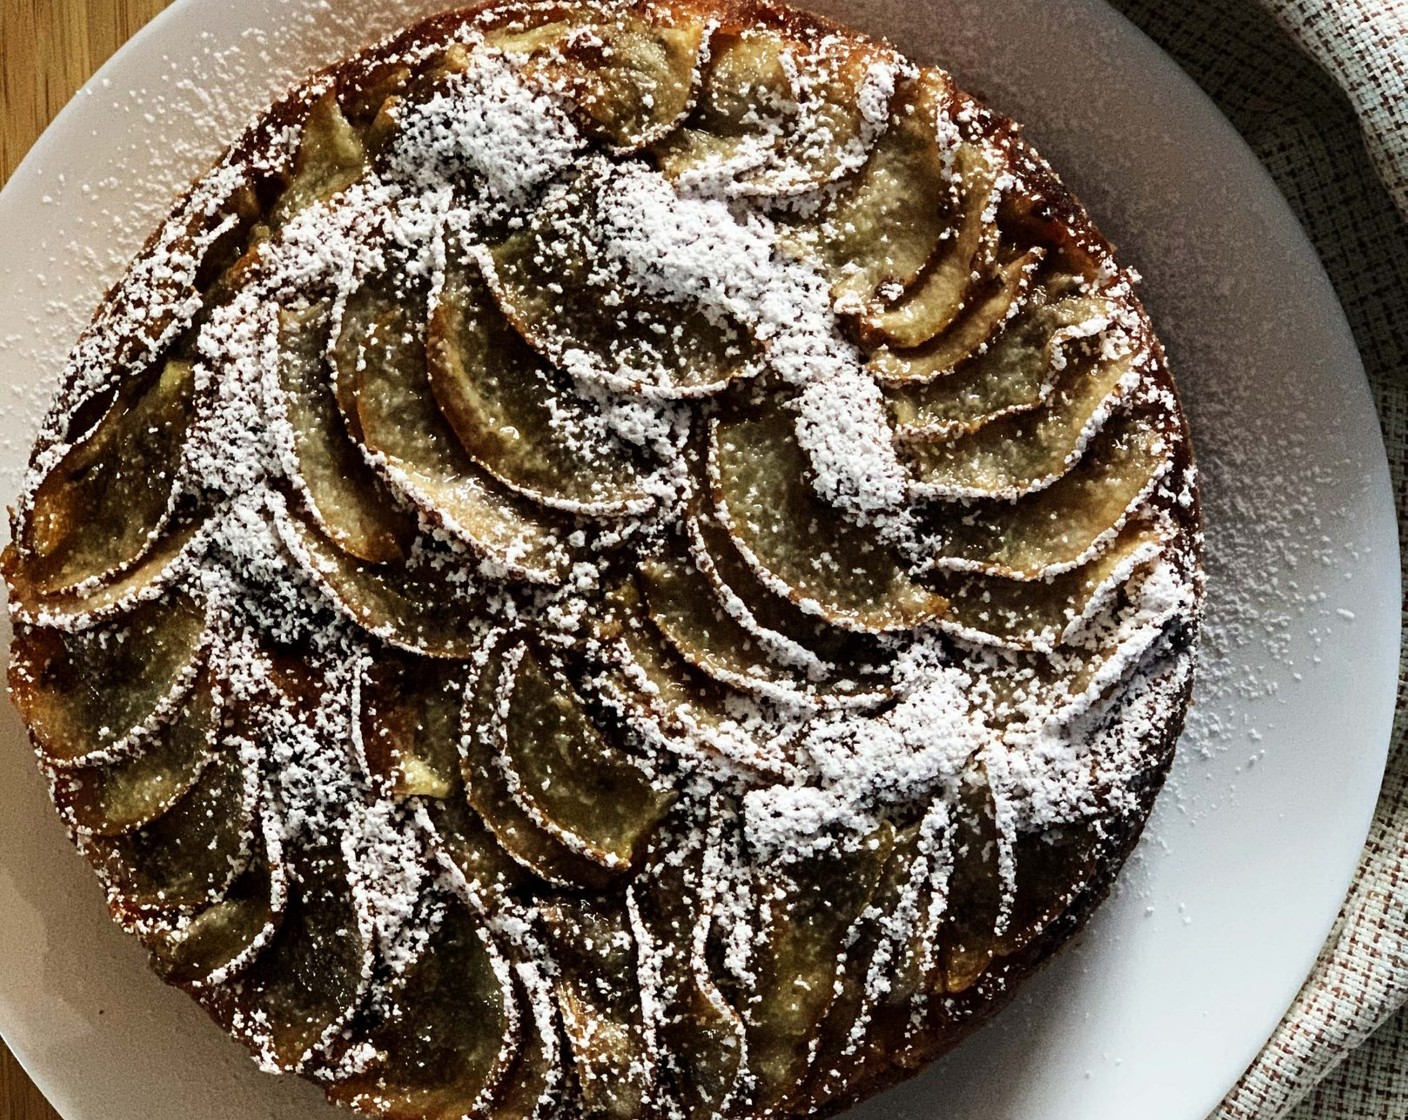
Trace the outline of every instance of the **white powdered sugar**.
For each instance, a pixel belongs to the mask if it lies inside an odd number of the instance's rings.
[[[585,143],[564,110],[543,95],[529,90],[516,74],[509,60],[499,51],[480,48],[469,53],[463,72],[452,73],[435,93],[398,116],[399,130],[388,162],[397,177],[432,187],[468,172],[481,177],[496,200],[523,207],[543,184],[572,166]]]
[[[799,414],[795,432],[812,466],[812,484],[823,499],[861,524],[892,525],[902,518],[908,495],[907,475],[897,459],[879,387],[863,370],[860,354],[840,333],[825,281],[812,265],[784,253],[776,225],[762,213],[749,213],[740,221],[726,202],[717,198],[683,196],[662,176],[638,165],[626,165],[615,172],[600,192],[600,219],[609,250],[645,290],[697,302],[746,323],[764,346],[770,369],[801,390],[790,406]]]

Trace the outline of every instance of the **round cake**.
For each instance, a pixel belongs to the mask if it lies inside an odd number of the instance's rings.
[[[501,4],[435,17],[310,79],[273,107],[197,182],[107,297],[77,346],[35,447],[4,560],[15,634],[9,682],[64,821],[104,885],[113,917],[147,945],[157,974],[188,992],[267,1069],[314,1078],[333,1101],[402,1120],[803,1116],[835,1112],[918,1069],[967,1035],[1077,930],[1107,892],[1151,809],[1183,722],[1202,587],[1198,505],[1188,438],[1171,378],[1128,271],[1016,126],[885,44],[780,5],[720,0],[617,4]]]

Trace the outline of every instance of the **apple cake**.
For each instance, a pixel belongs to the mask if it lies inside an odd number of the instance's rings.
[[[107,296],[77,346],[34,449],[4,561],[15,633],[9,682],[63,820],[104,886],[113,917],[147,946],[157,974],[188,992],[267,1069],[314,1078],[334,1101],[389,1118],[751,1118],[832,1113],[916,1070],[967,1035],[1076,930],[1106,893],[1147,817],[1183,722],[1202,584],[1197,496],[1186,428],[1159,342],[1113,250],[1015,125],[887,45],[796,10],[749,0],[499,4],[438,16],[310,78],[262,116],[192,188]]]

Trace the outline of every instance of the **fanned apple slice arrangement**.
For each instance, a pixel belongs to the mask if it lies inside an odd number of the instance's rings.
[[[430,20],[304,84],[251,128],[152,239],[81,340],[33,457],[3,562],[16,634],[9,681],[64,820],[106,887],[113,916],[145,942],[160,976],[186,989],[266,1067],[313,1077],[334,1101],[397,1120],[802,1116],[834,1111],[910,1073],[963,1037],[1075,931],[1104,894],[1143,825],[1181,725],[1201,592],[1197,500],[1187,436],[1161,349],[1111,250],[1015,126],[885,45],[779,6],[677,3],[496,5]]]

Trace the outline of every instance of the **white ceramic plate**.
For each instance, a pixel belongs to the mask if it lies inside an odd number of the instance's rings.
[[[1079,941],[1028,986],[1017,1005],[920,1078],[860,1108],[864,1120],[1201,1120],[1237,1077],[1294,996],[1334,918],[1355,865],[1380,784],[1394,697],[1399,599],[1396,530],[1381,439],[1352,339],[1315,255],[1273,184],[1219,113],[1165,55],[1098,0],[827,0],[819,6],[953,70],[963,84],[1017,118],[1146,278],[1145,297],[1170,351],[1190,416],[1203,475],[1208,530],[1209,614],[1195,711],[1169,786],[1116,894]],[[182,186],[288,81],[439,5],[429,0],[180,0],[116,56],[60,116],[0,196],[0,490],[14,493],[34,425],[65,353],[96,301]],[[309,1120],[340,1115],[297,1079],[264,1077],[189,1001],[147,972],[142,951],[107,922],[96,882],[64,838],[9,705],[0,710],[0,1032],[66,1120]]]

